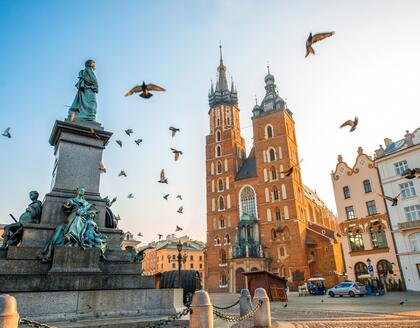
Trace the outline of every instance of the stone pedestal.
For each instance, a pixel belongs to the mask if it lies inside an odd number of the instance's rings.
[[[78,247],[65,247],[55,247],[54,252],[53,260],[51,269],[49,271],[50,274],[55,273],[101,273],[99,266],[100,250],[95,248],[82,249]]]

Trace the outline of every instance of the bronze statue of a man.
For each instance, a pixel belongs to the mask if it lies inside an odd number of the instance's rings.
[[[96,97],[96,93],[98,93],[98,85],[96,77],[94,72],[96,69],[96,62],[90,59],[85,62],[85,69],[81,70],[78,77],[79,79],[76,85],[75,85],[78,90],[74,100],[69,110],[68,115],[68,120],[72,122],[77,121],[95,121],[96,117],[97,104]]]
[[[32,202],[28,206],[23,214],[20,216],[18,221],[14,223],[5,226],[3,236],[3,244],[0,248],[6,249],[9,246],[17,246],[21,242],[23,235],[23,223],[39,223],[41,218],[42,210],[42,203],[38,200],[39,194],[37,191],[31,191],[29,195]]]

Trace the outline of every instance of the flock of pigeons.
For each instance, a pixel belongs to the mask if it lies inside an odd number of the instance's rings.
[[[145,99],[150,99],[153,95],[151,91],[163,92],[167,90],[157,85],[150,83],[146,84],[143,80],[143,83],[134,87],[125,94],[125,96],[129,96],[136,94]],[[316,55],[312,45],[335,34],[335,32],[329,32],[317,33],[313,35],[310,33],[306,43],[306,51],[305,58],[311,54]],[[350,127],[349,133],[355,131],[359,122],[357,115],[353,120],[347,120],[340,125],[340,128]],[[401,174],[407,179],[420,178],[420,168],[415,168],[413,169],[408,169]],[[381,194],[377,194],[384,199],[391,202],[392,206],[396,206],[398,203],[399,194],[395,196],[389,196]],[[293,165],[288,169],[279,173],[289,176],[293,173],[295,167],[298,167],[303,160],[302,158],[299,162]],[[168,184],[168,179],[163,168],[160,173],[160,178],[157,183]],[[183,152],[174,148],[170,148],[170,149],[174,155],[174,161],[178,161]],[[9,126],[1,135],[9,139],[12,137],[10,132],[11,128]],[[181,130],[172,126],[168,128],[171,132],[172,138]],[[101,173],[106,173],[106,167],[101,160],[98,167]],[[133,129],[125,129],[125,133],[130,137],[134,133]],[[127,173],[122,169],[118,175],[120,177],[127,177]],[[143,139],[139,138],[134,140],[135,143],[138,147],[143,141]],[[95,129],[91,128],[90,133],[99,139]],[[123,143],[120,139],[115,141],[121,149],[123,147]],[[183,206],[180,206],[176,213],[183,214]],[[126,196],[130,199],[134,198],[133,192]],[[166,194],[162,197],[167,201],[170,194]],[[177,225],[176,227],[176,231],[184,230]],[[177,194],[176,198],[182,200],[182,196]],[[162,234],[158,234],[159,240],[164,236]],[[110,204],[112,205],[116,200],[115,197]],[[140,232],[137,236],[143,236]]]

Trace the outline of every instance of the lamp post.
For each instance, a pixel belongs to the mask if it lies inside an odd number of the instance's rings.
[[[183,254],[185,255],[181,255],[182,249],[183,249],[183,245],[180,240],[179,240],[176,246],[177,246],[178,255],[176,259],[174,258],[172,259],[171,255],[169,255],[167,256],[169,264],[171,261],[173,262],[177,261],[178,263],[178,270],[177,281],[175,285],[175,287],[180,288],[182,288],[181,277],[181,273],[182,263],[186,264],[187,257],[188,257],[186,253]]]

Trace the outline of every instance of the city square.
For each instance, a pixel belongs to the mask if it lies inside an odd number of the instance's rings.
[[[0,155],[0,328],[103,327],[222,327],[420,327],[420,128],[418,120],[418,45],[413,41],[420,32],[420,4],[415,1],[357,1],[339,4],[329,0],[288,2],[280,0],[254,1],[229,0],[144,3],[134,0],[115,3],[109,0],[58,2],[53,1],[5,0],[0,3],[0,43],[3,47],[0,83]]]

